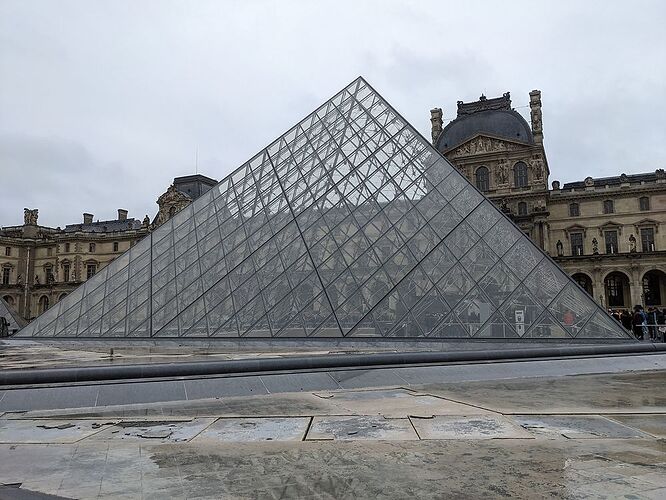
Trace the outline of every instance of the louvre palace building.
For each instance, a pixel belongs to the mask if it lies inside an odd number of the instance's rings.
[[[602,178],[587,177],[583,180],[562,184],[558,180],[548,181],[551,174],[544,145],[541,92],[536,90],[529,93],[531,124],[512,108],[509,92],[498,98],[488,99],[483,96],[474,103],[457,102],[457,118],[443,127],[441,108],[431,110],[432,134],[433,145],[488,197],[501,207],[534,242],[544,250],[600,304],[608,308],[630,308],[636,304],[664,307],[666,302],[666,242],[663,231],[666,220],[666,174],[662,168],[653,172]]]
[[[557,313],[564,310],[565,299],[547,314],[539,304],[540,285],[529,286],[529,277],[551,265],[537,259],[511,232],[471,191],[445,171],[434,168],[413,134],[399,131],[399,117],[384,122],[370,113],[368,120],[377,126],[349,139],[332,133],[338,116],[331,111],[321,119],[350,162],[370,163],[358,142],[394,133],[395,152],[378,142],[374,145],[396,168],[381,167],[352,184],[350,174],[326,173],[326,183],[315,177],[316,170],[303,153],[299,182],[282,175],[278,160],[287,148],[290,154],[306,140],[327,165],[318,137],[303,125],[304,136],[282,139],[289,145],[264,152],[271,162],[257,160],[221,183],[200,175],[177,178],[157,201],[158,211],[154,218],[133,219],[121,208],[114,219],[94,221],[91,213],[62,229],[39,226],[37,209],[25,209],[23,225],[0,228],[0,298],[24,320],[32,320],[72,294],[70,304],[76,304],[78,331],[111,331],[121,322],[127,335],[153,335],[157,332],[220,332],[230,328],[235,334],[265,336],[284,331],[315,331],[376,331],[397,336],[414,321],[422,332],[477,328],[492,323],[492,336],[504,329],[525,333],[512,323],[517,308],[527,308],[527,331],[551,331]],[[446,158],[603,308],[629,308],[636,304],[666,306],[666,241],[661,224],[666,221],[666,175],[663,171],[583,180],[562,185],[551,177],[544,141],[540,91],[530,91],[531,124],[512,108],[510,95],[457,104],[457,118],[445,125],[441,108],[431,109],[432,146]],[[300,182],[312,193],[338,182],[333,210],[314,204],[296,212],[297,201],[305,199]],[[263,193],[261,217],[229,208],[231,196],[241,199],[250,189]],[[84,325],[82,300],[99,293],[99,318]],[[437,283],[431,275],[435,259],[451,260]],[[368,89],[357,105],[377,110],[376,97]],[[122,295],[109,299],[113,284],[127,282]],[[279,188],[287,204],[266,195]],[[65,305],[50,326],[55,329],[66,313]],[[516,283],[503,290],[499,282],[510,276]],[[383,196],[365,194],[372,182]],[[338,110],[346,103],[343,97],[328,104]],[[354,211],[343,207],[341,200],[354,200]],[[78,286],[94,277],[96,289]],[[311,243],[299,250],[297,235]],[[160,252],[168,252],[170,261],[161,265]],[[151,252],[136,244],[150,239]],[[556,293],[567,295],[564,281]],[[384,194],[391,183],[396,184],[391,195]],[[410,204],[394,192],[402,190]],[[566,300],[576,303],[575,290]],[[294,292],[284,299],[279,290]],[[487,279],[494,272],[502,278]],[[149,292],[140,288],[150,282]],[[484,228],[485,236],[473,224]]]

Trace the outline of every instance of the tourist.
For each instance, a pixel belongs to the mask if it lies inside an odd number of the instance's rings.
[[[655,308],[649,306],[647,314],[647,322],[649,334],[649,338],[651,341],[655,341],[657,336],[657,313]]]
[[[643,337],[641,338],[645,339],[648,338],[649,333],[648,328],[648,318],[647,314],[642,306],[638,306],[641,307],[639,311],[643,319],[642,327],[643,333]]]
[[[609,310],[611,315],[616,321],[620,322],[620,314],[618,310]]]
[[[632,327],[632,317],[626,309],[621,310],[620,318],[621,322],[624,328],[631,331]]]
[[[0,337],[8,337],[9,335],[9,323],[7,319],[3,316],[0,316]]]
[[[639,305],[635,305],[634,307],[633,322],[632,320],[633,328],[633,332],[635,337],[639,340],[643,340],[644,338],[643,326],[644,320],[643,314],[641,312],[642,307]]]

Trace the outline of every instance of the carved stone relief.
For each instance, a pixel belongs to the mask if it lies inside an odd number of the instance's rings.
[[[448,157],[457,157],[503,151],[511,151],[523,149],[520,145],[514,144],[499,140],[487,137],[480,136],[465,143],[447,154]]]

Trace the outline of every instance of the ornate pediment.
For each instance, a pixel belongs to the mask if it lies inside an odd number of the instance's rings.
[[[577,224],[574,224],[564,228],[566,238],[568,239],[570,234],[573,233],[583,233],[583,237],[585,237],[586,236],[587,228],[581,225]]]
[[[167,191],[158,198],[157,203],[160,206],[167,204],[187,203],[192,201],[190,197],[183,193],[177,190],[173,183],[167,190]]]
[[[509,141],[495,138],[483,135],[478,135],[473,138],[445,153],[447,157],[454,158],[500,152],[525,150],[529,146],[522,143]]]
[[[622,233],[622,225],[613,221],[609,221],[599,226],[599,236],[603,236],[604,231],[614,230],[618,231],[618,234],[621,235]]]
[[[637,232],[640,232],[640,229],[647,228],[654,228],[657,233],[659,228],[660,223],[656,219],[645,218],[633,224]]]

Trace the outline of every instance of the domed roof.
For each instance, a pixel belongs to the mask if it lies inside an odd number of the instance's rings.
[[[531,129],[526,120],[517,112],[511,108],[509,93],[505,93],[501,98],[487,99],[483,96],[476,102],[468,103],[458,102],[458,117],[445,127],[437,140],[436,147],[441,152],[447,151],[465,142],[478,134],[484,134],[530,144],[534,143]]]

